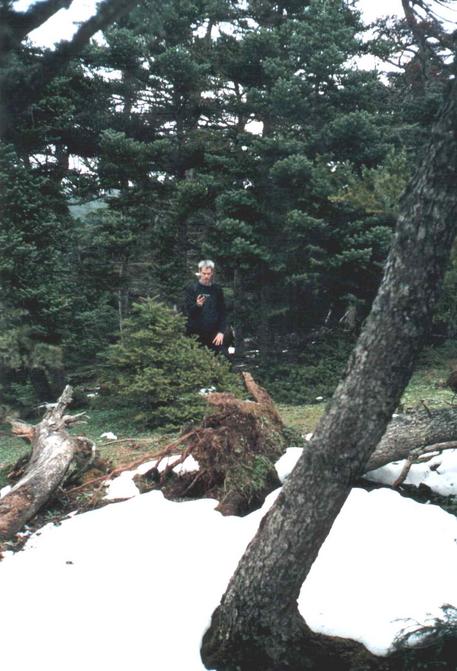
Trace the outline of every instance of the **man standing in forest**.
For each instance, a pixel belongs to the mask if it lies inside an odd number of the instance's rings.
[[[198,274],[199,280],[190,284],[186,289],[185,302],[185,311],[187,318],[187,335],[196,334],[200,343],[217,353],[221,352],[224,344],[224,334],[226,327],[226,313],[224,296],[221,286],[213,282],[215,263],[210,260],[201,260],[198,265]]]

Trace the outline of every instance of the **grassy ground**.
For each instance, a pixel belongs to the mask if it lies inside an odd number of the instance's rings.
[[[117,410],[88,409],[87,423],[78,424],[72,431],[87,436],[95,442],[102,457],[116,463],[127,463],[140,457],[144,453],[158,449],[175,438],[177,433],[164,435],[163,433],[139,431],[128,415],[123,415]],[[451,371],[457,368],[457,343],[449,343],[445,346],[425,351],[421,357],[415,372],[404,394],[400,405],[404,409],[411,408],[424,403],[431,409],[445,406],[453,400],[453,392],[441,386]],[[278,404],[279,411],[286,425],[292,430],[292,434],[306,434],[313,431],[320,417],[325,410],[327,398],[322,401],[306,405],[296,405]],[[10,436],[9,425],[2,425],[0,429],[0,487],[7,483],[6,475],[11,467],[28,448],[24,441]],[[100,436],[105,432],[113,432],[117,437],[117,442]]]
[[[403,395],[398,409],[404,411],[424,404],[431,409],[449,406],[453,401],[454,394],[451,390],[443,386],[451,371],[457,369],[457,343],[451,342],[439,348],[431,348],[424,351],[419,360],[415,371]],[[320,417],[325,410],[328,399],[324,398],[321,402],[302,406],[279,404],[277,405],[285,424],[305,434],[313,431]]]
[[[157,432],[140,431],[128,416],[124,416],[115,410],[88,409],[85,421],[78,424],[69,431],[74,434],[86,436],[95,442],[100,456],[115,465],[136,460],[146,453],[158,450],[176,437],[178,432],[174,434],[164,434]],[[12,466],[23,455],[29,451],[29,447],[24,440],[11,436],[9,425],[0,425],[0,487],[7,485],[7,474]],[[101,436],[108,431],[116,436],[116,440]],[[38,418],[30,423],[38,423]]]

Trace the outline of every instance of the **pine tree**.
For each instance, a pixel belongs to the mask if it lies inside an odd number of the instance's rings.
[[[147,426],[180,426],[186,422],[201,419],[206,409],[204,398],[200,392],[205,389],[240,392],[238,383],[227,362],[201,346],[193,339],[184,334],[185,319],[162,304],[149,300],[134,305],[131,317],[124,322],[122,337],[116,344],[111,345],[104,356],[101,384],[104,395],[102,402],[129,407],[137,421]]]
[[[61,381],[62,360],[61,345],[70,311],[71,282],[67,270],[68,251],[67,244],[69,223],[60,210],[62,204],[56,196],[49,180],[34,174],[17,156],[10,146],[0,145],[0,209],[2,224],[0,235],[0,273],[3,332],[1,345],[3,393],[8,403],[22,397],[51,400]]]

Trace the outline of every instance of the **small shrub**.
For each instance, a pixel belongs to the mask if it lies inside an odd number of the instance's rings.
[[[174,312],[169,308],[151,299],[133,306],[131,318],[124,322],[121,339],[104,353],[100,380],[102,392],[99,403],[105,405],[114,403],[132,408],[132,416],[138,423],[148,427],[171,427],[202,419],[207,406],[203,396],[199,393],[200,389],[213,387],[220,391],[231,391],[236,393],[241,389],[238,379],[231,371],[228,362],[202,347],[193,339],[184,335],[185,322],[184,317]]]

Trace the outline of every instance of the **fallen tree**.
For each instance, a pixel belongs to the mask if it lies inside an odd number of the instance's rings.
[[[272,400],[266,391],[257,384],[249,373],[243,373],[243,381],[253,400],[247,402],[227,393],[208,394],[208,404],[212,409],[200,426],[187,432],[158,453],[153,451],[130,463],[118,466],[109,472],[79,484],[78,479],[93,461],[95,446],[83,437],[69,435],[67,428],[79,421],[84,414],[68,415],[65,411],[72,398],[72,389],[68,385],[55,405],[49,408],[41,422],[35,426],[11,419],[12,432],[31,443],[32,451],[29,458],[21,459],[13,470],[19,480],[0,501],[0,541],[9,539],[45,505],[59,487],[72,483],[64,491],[70,496],[93,487],[153,459],[156,465],[136,480],[142,489],[160,488],[170,498],[196,498],[209,496],[219,500],[218,509],[224,514],[243,514],[263,503],[265,496],[280,484],[274,465],[286,446],[283,422]],[[173,469],[191,455],[199,462],[199,472],[177,476]],[[159,472],[160,463],[167,457],[171,458],[165,469]]]
[[[155,457],[158,461],[151,470],[136,480],[142,491],[149,488],[147,482],[151,477],[169,498],[185,498],[214,497],[220,501],[218,508],[223,514],[243,514],[261,505],[267,494],[280,484],[272,469],[273,463],[284,451],[285,443],[282,420],[271,398],[264,389],[257,385],[249,373],[243,373],[244,383],[256,402],[241,401],[229,394],[209,394],[207,401],[218,411],[206,419],[201,426],[181,438],[179,443],[185,447],[181,453],[176,452],[176,443],[171,444]],[[394,484],[397,488],[404,480],[413,464],[423,462],[448,449],[457,449],[457,410],[450,408],[442,408],[432,411],[420,407],[410,413],[396,415],[389,424],[385,433],[367,463],[365,473],[396,461],[406,460],[401,474]],[[199,462],[199,472],[178,475],[173,471],[191,455]],[[163,473],[159,473],[159,464],[167,456],[170,460]],[[308,445],[305,450],[314,449]],[[263,477],[256,479],[260,472]]]
[[[365,473],[374,470],[394,461],[406,460],[401,474],[393,486],[399,486],[405,479],[412,465],[429,459],[435,454],[448,449],[457,449],[457,412],[455,408],[433,410],[418,410],[410,414],[404,414],[394,417],[388,426],[385,433],[367,463]]]
[[[88,467],[95,463],[93,443],[80,436],[70,436],[66,430],[85,414],[65,415],[65,409],[71,400],[71,388],[67,387],[62,395],[37,426],[31,426],[23,422],[11,421],[13,433],[27,440],[32,446],[31,455],[20,459],[10,474],[18,480],[7,495],[0,500],[0,541],[10,538],[41,510],[59,487],[72,499],[80,492],[98,487],[124,472],[132,470],[148,461],[155,460],[150,469],[134,479],[142,492],[158,487],[170,499],[213,497],[219,501],[217,509],[223,514],[243,515],[262,505],[266,495],[281,484],[273,465],[287,446],[282,419],[273,401],[266,391],[256,383],[249,373],[242,373],[244,382],[253,400],[245,401],[225,393],[209,393],[206,400],[212,409],[200,426],[187,431],[158,452],[150,451],[133,461],[119,465],[105,472],[95,469],[96,477],[92,477]],[[446,449],[457,448],[457,411],[450,409],[420,410],[395,416],[367,464],[365,473],[394,461],[405,460],[405,466],[396,486],[404,480],[411,465]],[[191,455],[198,463],[198,471],[180,473],[177,469]],[[94,506],[101,497],[93,496]],[[84,473],[85,482],[79,480]],[[167,459],[167,465],[160,469]]]
[[[254,401],[241,400],[229,393],[211,393],[206,397],[211,410],[200,426],[186,434],[181,454],[176,455],[176,445],[172,444],[154,457],[157,461],[151,470],[136,480],[141,489],[155,487],[160,488],[166,496],[172,499],[210,497],[219,500],[218,510],[224,514],[242,515],[261,505],[269,492],[280,485],[274,464],[284,451],[286,444],[284,425],[277,409],[268,393],[255,382],[251,374],[242,372],[244,384]],[[198,463],[199,471],[178,475],[174,470],[191,454]],[[163,472],[159,471],[160,464],[166,456],[170,460]]]
[[[34,426],[11,419],[12,433],[30,442],[32,449],[30,457],[22,476],[5,496],[0,499],[0,541],[9,539],[42,508],[70,472],[70,466],[82,469],[93,459],[94,446],[87,438],[70,435],[66,429],[79,421],[84,413],[73,415],[64,414],[72,398],[72,388],[67,386],[56,403],[49,407],[41,422]]]

